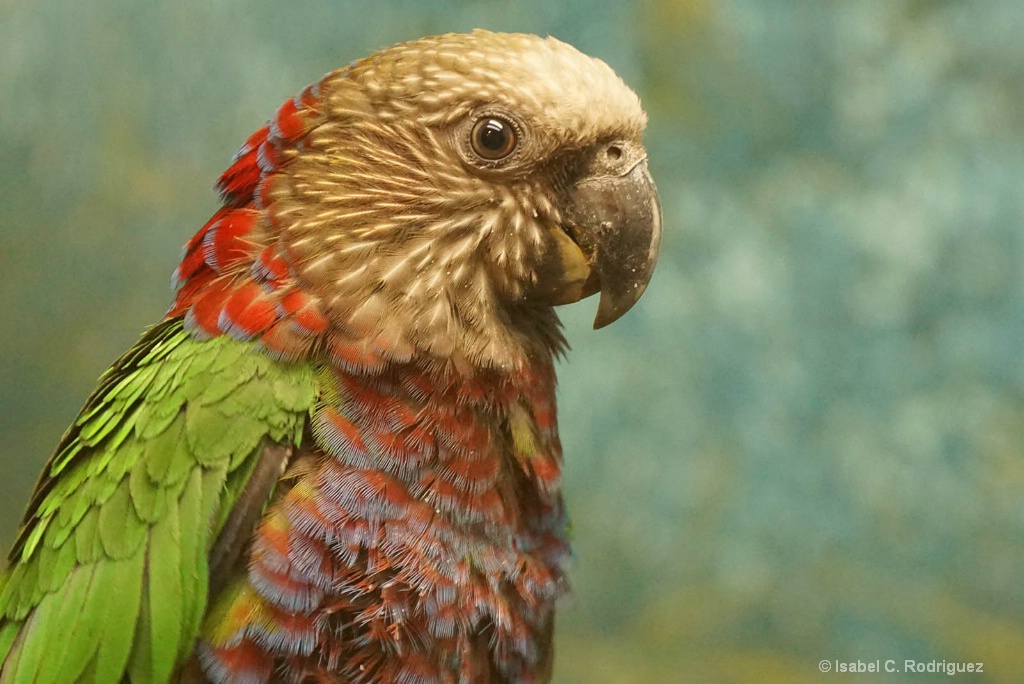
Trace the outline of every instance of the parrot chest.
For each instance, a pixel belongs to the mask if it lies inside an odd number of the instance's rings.
[[[334,373],[329,397],[312,418],[312,434],[323,455],[299,467],[259,526],[250,553],[246,599],[259,601],[266,623],[246,627],[252,636],[241,643],[279,671],[283,666],[297,682],[310,675],[348,681],[393,681],[416,675],[416,681],[544,680],[549,657],[554,602],[566,590],[563,566],[569,554],[561,496],[558,489],[560,449],[554,422],[553,372],[524,385],[492,378],[476,383],[452,383],[439,388],[435,381],[410,368],[407,372],[369,379]]]

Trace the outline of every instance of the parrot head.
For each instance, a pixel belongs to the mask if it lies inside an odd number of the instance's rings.
[[[662,216],[641,138],[647,120],[637,97],[606,64],[552,38],[478,31],[417,40],[391,47],[329,74],[284,106],[262,134],[254,135],[220,183],[226,205],[257,211],[245,236],[247,245],[271,249],[288,274],[270,289],[283,299],[298,288],[332,326],[396,359],[419,351],[435,357],[461,359],[473,367],[509,367],[540,351],[560,351],[564,344],[553,308],[601,292],[595,327],[607,325],[626,313],[644,293],[658,256]],[[179,266],[179,308],[188,285]],[[220,275],[231,275],[222,258]],[[214,324],[231,327],[222,315]]]

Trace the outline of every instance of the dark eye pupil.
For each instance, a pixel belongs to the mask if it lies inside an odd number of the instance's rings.
[[[485,149],[494,152],[499,152],[503,150],[508,143],[509,135],[507,128],[502,122],[495,119],[489,119],[482,127],[479,133],[479,137],[480,145]]]
[[[471,142],[474,152],[485,160],[494,161],[502,159],[510,155],[516,146],[516,131],[509,122],[499,118],[488,117],[478,120],[473,127],[471,138]]]

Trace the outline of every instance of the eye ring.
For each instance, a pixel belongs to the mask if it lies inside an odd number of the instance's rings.
[[[470,146],[473,152],[484,161],[491,162],[499,161],[506,158],[514,152],[518,144],[518,132],[515,126],[508,120],[498,116],[488,115],[482,117],[475,122],[470,133]]]

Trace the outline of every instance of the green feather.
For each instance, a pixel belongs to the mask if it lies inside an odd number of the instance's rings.
[[[215,520],[215,529],[219,531],[223,526],[230,513],[230,506],[221,505],[222,500],[233,501],[237,498],[237,492],[226,488],[227,474],[227,468],[204,470],[200,488],[199,513],[201,521]],[[204,558],[214,543],[215,535],[211,534],[206,538],[203,553]]]
[[[0,662],[4,662],[13,645],[14,641],[18,634],[19,627],[18,623],[5,623],[0,628]]]
[[[45,524],[40,524],[33,528],[25,543],[23,557],[27,557],[32,554],[42,539],[46,529],[46,525]]]
[[[98,531],[106,556],[115,559],[123,559],[137,552],[146,535],[147,527],[137,516],[132,506],[128,481],[123,481],[113,494],[99,510]]]
[[[20,601],[20,594],[26,569],[25,564],[17,564],[5,570],[0,581],[3,586],[0,592],[0,607],[5,615],[9,615],[18,620],[23,619],[32,605],[22,608]]]
[[[55,575],[57,571],[57,560],[59,556],[59,550],[47,547],[45,544],[39,549],[37,557],[38,577],[38,585],[40,589],[45,590],[55,584]]]
[[[60,623],[51,618],[57,607],[56,601],[45,601],[34,609],[14,644],[8,657],[16,661],[16,667],[10,668],[11,674],[9,680],[6,676],[8,668],[4,670],[5,677],[0,680],[4,684],[9,681],[19,683],[36,681],[35,674],[43,661],[47,659],[47,648],[52,643],[50,632],[57,632]]]
[[[78,562],[82,564],[95,562],[103,558],[103,549],[98,531],[99,513],[99,508],[90,508],[75,529],[75,542]]]
[[[218,404],[231,397],[248,378],[243,376],[247,373],[240,366],[238,372],[229,376],[225,374],[217,375],[214,380],[204,385],[201,393],[198,398],[201,406],[205,407]],[[246,374],[251,377],[251,371]]]
[[[165,401],[158,404],[146,405],[147,410],[143,411],[135,423],[135,431],[138,439],[146,441],[156,438],[169,428],[178,416],[181,410],[181,402]]]
[[[154,327],[107,372],[52,458],[11,556],[14,564],[0,576],[0,655],[7,654],[0,672],[0,682],[89,682],[117,684],[127,674],[136,682],[169,680],[178,665],[190,656],[207,607],[210,549],[251,473],[265,439],[297,445],[318,395],[318,377],[307,364],[282,364],[254,351],[251,344],[224,337],[202,342],[191,339],[177,319]]]
[[[59,594],[50,594],[43,600],[56,606],[56,614],[50,625],[61,629],[61,647],[49,658],[42,661],[36,675],[36,681],[75,681],[96,650],[92,634],[96,627],[94,623],[97,615],[84,610],[96,575],[100,570],[99,564],[93,564],[76,570]]]
[[[35,563],[27,565],[21,578],[22,582],[20,589],[18,598],[20,606],[27,607],[38,603],[39,594],[38,585],[38,565]]]
[[[133,440],[128,442],[115,451],[112,456],[107,459],[107,464],[106,471],[107,477],[114,481],[119,481],[133,468],[135,463],[139,460],[143,458],[143,451],[149,444],[139,440]]]
[[[148,574],[149,624],[145,626],[140,625],[140,638],[147,638],[146,630],[151,644],[151,680],[161,682],[169,678],[177,661],[184,623],[184,611],[183,588],[181,572],[181,532],[176,508],[172,508],[152,529],[149,553]]]
[[[315,394],[311,391],[314,386],[311,378],[305,383],[290,382],[283,378],[275,378],[272,383],[273,393],[278,405],[290,411],[300,411],[309,407],[315,401]]]
[[[251,350],[251,346],[242,344],[229,344],[224,346],[217,355],[208,358],[209,364],[207,371],[211,376],[219,378],[235,372],[238,367],[238,363],[241,358]],[[217,338],[220,340],[225,338]]]
[[[41,589],[45,592],[50,592],[55,591],[61,586],[63,581],[71,572],[76,562],[76,551],[74,543],[67,543],[60,546],[55,552],[54,566],[52,572],[51,579],[51,583],[47,585],[41,583]]]
[[[137,627],[133,635],[132,648],[127,666],[127,675],[131,682],[135,683],[152,682],[152,635],[150,631],[151,618],[149,605],[149,601],[142,601],[139,613]],[[149,597],[148,577],[145,577],[140,593],[145,597]]]
[[[92,445],[98,443],[105,435],[119,426],[122,417],[116,413],[108,412],[101,412],[81,426],[78,433],[78,438],[83,444]]]
[[[185,483],[179,500],[178,511],[179,525],[182,530],[198,530],[197,534],[182,534],[180,544],[180,567],[182,594],[183,636],[178,655],[179,659],[184,659],[192,649],[192,643],[186,636],[196,634],[200,627],[206,604],[208,571],[207,552],[208,527],[201,524],[204,519],[201,514],[202,500],[202,475],[198,469],[194,469]]]
[[[145,555],[142,551],[127,561],[102,563],[107,566],[106,578],[109,582],[90,596],[96,605],[92,608],[101,612],[104,621],[102,635],[97,641],[97,652],[94,683],[119,683],[131,651],[134,631],[142,603],[142,589]]]
[[[160,439],[151,439],[146,442],[144,462],[149,476],[154,482],[168,484],[181,481],[194,469],[195,461],[191,453],[184,445],[184,416],[179,412],[174,421]]]
[[[166,515],[172,514],[174,510],[168,511],[167,503],[169,496],[176,494],[174,490],[151,479],[147,471],[147,463],[140,460],[132,470],[128,478],[130,498],[136,513],[141,520],[146,523],[156,523]]]

